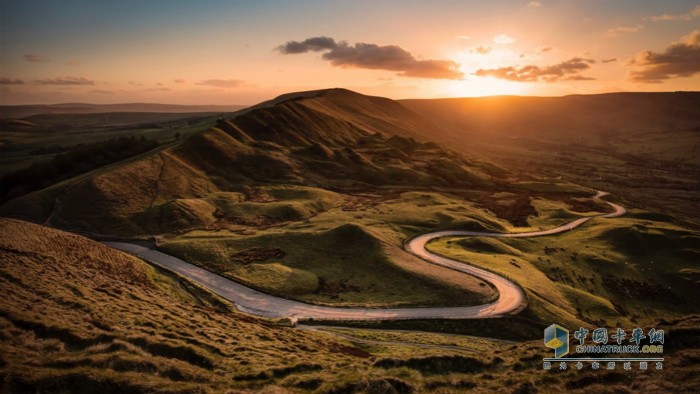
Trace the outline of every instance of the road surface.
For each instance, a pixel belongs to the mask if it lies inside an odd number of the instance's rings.
[[[143,246],[121,242],[102,242],[107,246],[130,253],[148,262],[176,273],[206,288],[224,298],[236,304],[241,311],[268,318],[289,318],[293,321],[313,319],[320,320],[389,320],[422,319],[473,319],[498,317],[517,311],[525,305],[525,296],[521,287],[515,283],[492,272],[441,256],[429,252],[425,247],[428,242],[438,238],[450,236],[481,236],[505,238],[510,237],[530,237],[556,234],[574,229],[595,217],[611,218],[620,216],[626,213],[626,209],[619,205],[607,202],[615,212],[578,219],[555,228],[540,231],[516,233],[496,233],[469,231],[442,231],[425,234],[407,240],[404,246],[405,250],[419,257],[424,261],[477,277],[492,284],[498,291],[500,297],[492,303],[474,306],[456,307],[369,308],[351,308],[314,305],[270,295],[245,286],[177,258]],[[606,195],[606,192],[598,192],[593,198],[597,200]]]

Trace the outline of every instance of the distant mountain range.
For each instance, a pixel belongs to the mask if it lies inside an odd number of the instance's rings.
[[[0,106],[0,118],[22,118],[39,114],[84,114],[99,113],[122,112],[139,112],[172,113],[233,112],[246,107],[239,105],[185,105],[145,103],[103,104],[73,103],[61,103],[63,104],[33,105],[4,105]]]

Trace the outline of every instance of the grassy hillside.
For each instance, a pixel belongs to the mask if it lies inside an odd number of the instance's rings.
[[[107,391],[192,390],[201,385],[246,386],[259,373],[291,367],[278,375],[282,378],[295,373],[332,369],[335,363],[354,360],[353,349],[324,339],[273,327],[266,323],[232,313],[229,306],[187,283],[157,271],[139,260],[81,237],[17,221],[2,219],[0,223],[0,251],[3,263],[0,276],[3,301],[0,314],[2,329],[2,364],[5,387],[23,391],[35,388],[51,391],[103,392]],[[287,359],[278,357],[283,348],[287,352],[305,349]]]
[[[429,194],[422,198],[401,192],[439,188],[447,190],[481,189],[488,190],[507,179],[509,173],[488,163],[475,161],[441,146],[401,135],[417,135],[423,128],[420,117],[391,100],[365,96],[342,90],[330,90],[259,106],[217,123],[215,128],[191,135],[175,146],[11,200],[0,208],[1,214],[91,234],[140,238],[158,235],[163,249],[207,268],[266,291],[312,302],[354,305],[461,305],[485,302],[496,297],[490,286],[470,277],[454,279],[448,269],[428,269],[400,249],[403,239],[425,229],[453,226],[500,227],[504,222],[491,220],[483,210],[466,203],[463,196]],[[254,248],[279,248],[285,256],[240,263],[230,257]],[[440,212],[445,204],[452,205],[453,212]],[[394,283],[383,280],[385,276],[396,277]],[[357,246],[347,240],[359,238]]]
[[[0,181],[3,185],[3,189],[0,193],[0,201],[4,202],[14,197],[23,195],[29,192],[42,189],[63,180],[68,179],[97,168],[154,150],[159,144],[155,141],[149,140],[144,137],[138,138],[133,136],[107,140],[89,144],[82,144],[64,153],[60,153],[49,160],[33,162],[29,167],[1,176]]]
[[[656,95],[553,98],[513,98],[404,102],[427,115],[423,117],[396,102],[337,89],[286,95],[239,112],[229,120],[219,120],[212,129],[191,135],[176,146],[15,199],[0,207],[1,214],[92,234],[141,238],[157,236],[160,249],[264,291],[315,303],[350,305],[462,305],[484,302],[496,296],[488,285],[467,277],[455,279],[451,272],[421,263],[401,250],[403,239],[425,231],[456,228],[496,231],[524,230],[549,227],[608,209],[589,200],[595,190],[569,182],[578,167],[569,165],[575,153],[563,158],[552,152],[531,151],[527,142],[489,144],[489,138],[509,141],[506,133],[525,133],[527,129],[514,127],[515,122],[534,129],[530,137],[549,138],[543,122],[565,123],[576,108],[590,112],[552,139],[554,146],[572,146],[571,136],[590,124],[603,107],[595,100],[612,100],[624,109],[622,123],[636,107],[622,106],[618,101],[640,100],[646,107],[660,103]],[[512,152],[512,160],[502,162],[512,172],[421,138],[447,131],[447,123],[439,130],[432,122],[485,120],[487,125],[505,125],[488,137],[474,138],[474,145],[487,147],[480,153],[496,159]],[[548,285],[540,289],[543,299],[567,292],[569,298],[585,297],[573,290]],[[668,104],[659,109],[665,117],[676,113],[678,127],[686,127],[693,118],[693,112],[674,113]],[[531,174],[560,159],[553,168],[567,176],[539,178]],[[573,321],[579,318],[575,302],[566,302],[557,311]],[[585,165],[612,168],[618,161],[614,156]],[[537,107],[538,111],[553,111],[551,120],[543,112],[526,122],[522,119]],[[638,200],[639,196],[625,189],[619,196],[630,203]],[[533,266],[532,276],[524,275],[524,282],[547,276]],[[610,191],[621,190],[594,181],[587,175],[587,183]],[[541,256],[535,252],[518,257],[529,262]],[[540,165],[524,166],[524,157]],[[606,297],[605,293],[592,291],[594,297]],[[612,128],[620,123],[607,118]],[[443,119],[435,111],[445,111]],[[462,137],[479,134],[471,131]]]
[[[608,191],[635,206],[658,214],[672,215],[679,223],[698,228],[700,189],[697,175],[700,169],[700,92],[678,92],[673,93],[626,93],[557,97],[494,97],[432,100],[403,100],[402,104],[429,119],[436,125],[433,139],[448,144],[453,148],[497,163],[515,172],[523,172],[548,177],[554,180],[563,178],[572,182]]]
[[[634,324],[645,324],[660,319],[671,319],[699,311],[695,301],[700,297],[699,276],[700,234],[667,222],[646,219],[647,212],[633,210],[628,217],[609,219],[595,219],[578,229],[560,235],[518,239],[470,238],[442,238],[430,244],[429,250],[495,271],[515,280],[524,287],[529,299],[527,314],[541,321],[559,321],[571,325],[596,324],[600,326],[628,326]]]
[[[613,93],[594,95],[575,95],[560,97],[533,97],[503,96],[425,100],[400,100],[401,104],[418,113],[429,117],[434,123],[471,136],[487,134],[506,137],[533,138],[547,136],[552,143],[570,139],[574,133],[588,143],[605,144],[611,133],[633,134],[666,130],[684,130],[696,127],[700,121],[700,116],[697,109],[700,104],[700,92],[677,92],[673,93]]]
[[[301,184],[336,190],[368,190],[390,186],[405,186],[413,188],[435,187],[490,188],[507,176],[507,172],[487,163],[475,161],[430,142],[419,142],[412,138],[397,135],[404,124],[398,122],[389,130],[371,114],[363,114],[363,108],[372,106],[377,99],[345,91],[339,93],[332,91],[308,98],[281,102],[271,107],[256,109],[240,114],[231,120],[218,122],[217,127],[192,136],[176,147],[105,173],[97,174],[71,187],[62,195],[60,209],[51,223],[70,228],[110,234],[130,235],[154,232],[151,228],[145,229],[140,219],[145,212],[151,223],[154,211],[173,212],[163,204],[170,204],[175,200],[203,198],[213,193],[240,193],[256,183],[284,183]],[[20,217],[42,222],[47,219],[45,212],[58,209],[56,205],[29,212],[35,204],[34,196],[9,203],[2,212],[22,212]],[[408,111],[389,100],[385,112],[398,111],[397,118]],[[212,218],[201,218],[200,213],[194,212],[196,225]],[[89,207],[79,203],[88,194],[93,202]],[[172,227],[163,231],[182,230]],[[383,122],[395,123],[390,118]]]
[[[48,161],[57,155],[79,149],[86,145],[103,142],[110,139],[123,138],[147,138],[162,144],[168,144],[213,126],[221,113],[213,112],[191,113],[118,112],[104,113],[81,113],[69,114],[48,112],[40,113],[22,118],[0,118],[0,175],[18,171],[34,163]]]
[[[541,358],[549,354],[539,340],[514,344],[465,336],[358,329],[311,332],[279,326],[237,313],[214,296],[182,280],[156,270],[137,259],[78,236],[14,220],[0,219],[0,323],[0,375],[3,392],[141,393],[150,392],[394,393],[474,391],[499,393],[545,391],[597,392],[607,391],[690,392],[699,389],[697,358],[700,320],[694,316],[656,325],[674,333],[667,341],[665,371],[657,371],[541,371]]]

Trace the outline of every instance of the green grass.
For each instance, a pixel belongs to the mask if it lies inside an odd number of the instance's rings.
[[[262,264],[252,263],[241,268],[235,271],[227,271],[224,274],[245,282],[254,284],[264,290],[278,292],[284,294],[294,295],[311,293],[317,290],[319,286],[319,280],[318,276],[311,272],[286,266],[279,263],[272,263]]]
[[[289,233],[279,232],[256,236],[188,237],[165,243],[162,250],[244,283],[273,293],[309,302],[326,304],[379,306],[394,305],[455,305],[476,303],[489,296],[488,287],[483,290],[484,295],[476,295],[471,288],[460,288],[454,285],[445,284],[402,269],[391,262],[383,245],[370,229],[355,225],[342,225],[334,229],[315,232],[308,231]],[[243,264],[235,261],[232,257],[236,253],[258,247],[278,247],[286,253],[285,257],[254,264]],[[389,282],[384,278],[393,278]]]
[[[599,322],[611,325],[647,322],[662,316],[678,316],[695,310],[694,301],[700,294],[689,272],[698,268],[698,263],[685,257],[697,254],[700,249],[698,234],[669,223],[623,217],[611,219],[596,219],[580,228],[559,235],[532,238],[486,239],[473,238],[441,239],[429,244],[430,249],[442,254],[492,270],[513,279],[524,287],[530,299],[529,311],[542,321]]]
[[[165,114],[143,113],[116,113],[108,114],[61,115],[56,116],[42,115],[35,119],[33,129],[6,131],[0,128],[3,138],[3,143],[0,147],[1,156],[0,161],[0,175],[15,171],[28,166],[35,161],[51,159],[57,153],[42,153],[40,149],[50,147],[58,152],[73,148],[79,144],[88,144],[120,137],[144,137],[162,144],[174,142],[177,133],[181,139],[214,125],[217,118],[211,114]]]
[[[541,358],[550,353],[541,345],[541,329],[525,319],[512,318],[464,321],[410,321],[362,324],[451,331],[474,335],[505,335],[512,338],[525,333],[536,340],[515,343],[461,335],[360,328],[311,332],[295,329],[235,312],[230,304],[184,280],[155,269],[137,259],[78,236],[22,222],[0,219],[0,257],[5,263],[0,268],[0,337],[0,362],[4,388],[10,392],[227,392],[233,390],[259,392],[329,392],[336,390],[355,392],[452,392],[468,388],[477,393],[509,393],[514,389],[570,390],[576,388],[595,392],[603,385],[609,390],[660,388],[673,392],[691,391],[698,383],[698,365],[689,361],[698,356],[697,337],[698,318],[689,317],[657,326],[674,333],[673,341],[667,337],[666,368],[685,379],[668,379],[662,372],[644,375],[635,371],[610,377],[589,371],[564,371],[555,375],[541,370]],[[456,346],[462,349],[414,346],[409,343]]]

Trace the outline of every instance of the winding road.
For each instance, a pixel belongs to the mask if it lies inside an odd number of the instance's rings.
[[[415,255],[427,262],[477,277],[492,284],[499,293],[498,299],[489,304],[461,307],[368,308],[351,308],[314,305],[275,296],[255,290],[172,256],[138,245],[121,242],[103,242],[106,246],[130,253],[148,262],[178,274],[202,286],[237,305],[238,309],[244,312],[268,318],[289,318],[293,321],[313,319],[318,320],[395,320],[418,319],[473,319],[497,317],[518,311],[526,305],[525,294],[520,286],[505,278],[487,270],[468,265],[464,263],[431,253],[425,248],[428,242],[438,238],[452,236],[480,236],[504,238],[517,237],[531,237],[558,234],[575,228],[596,217],[607,218],[617,217],[626,213],[626,209],[619,205],[605,201],[615,210],[610,213],[580,218],[552,229],[531,232],[511,233],[494,233],[470,231],[440,231],[417,236],[406,241],[404,247],[406,251]],[[609,193],[599,191],[592,199],[597,200]]]

